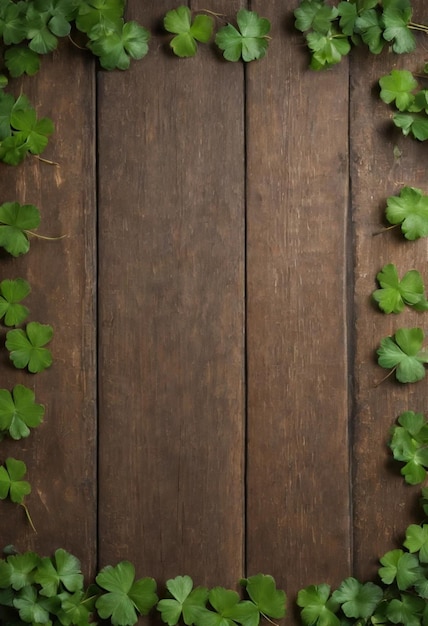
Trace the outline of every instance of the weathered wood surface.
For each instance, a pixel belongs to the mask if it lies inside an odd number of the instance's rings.
[[[1,542],[49,553],[61,545],[81,557],[85,571],[126,558],[135,562],[138,574],[155,576],[162,585],[167,577],[189,572],[197,584],[235,585],[240,576],[261,571],[273,574],[293,599],[300,586],[327,581],[334,585],[351,573],[372,577],[380,554],[395,546],[408,522],[413,519],[417,491],[404,486],[386,448],[389,427],[403,409],[426,410],[426,383],[404,386],[389,380],[376,387],[384,373],[376,364],[375,351],[382,337],[404,325],[424,324],[422,316],[406,312],[399,317],[379,314],[369,300],[378,270],[393,260],[403,273],[413,267],[426,271],[426,241],[408,243],[392,232],[373,236],[382,226],[385,199],[406,184],[427,188],[426,146],[402,137],[390,124],[388,107],[379,101],[375,87],[380,76],[410,61],[387,53],[373,59],[362,49],[327,73],[311,73],[301,35],[293,31],[293,2],[252,0],[251,8],[272,20],[272,41],[266,59],[251,65],[227,64],[211,46],[204,47],[195,59],[179,60],[172,56],[160,23],[171,2],[128,2],[128,17],[137,19],[153,32],[149,56],[124,73],[96,72],[93,61],[64,44],[36,78],[24,81],[24,89],[43,115],[53,116],[58,130],[45,155],[61,164],[55,168],[33,159],[18,169],[1,166],[2,199],[36,203],[42,210],[42,233],[68,236],[56,242],[33,241],[30,254],[16,261],[3,256],[2,278],[25,276],[34,287],[29,303],[33,319],[54,325],[54,367],[35,378],[12,369],[5,354],[0,362],[4,388],[28,381],[47,408],[45,423],[24,443],[3,442],[3,459],[10,454],[26,460],[34,492],[28,502],[38,533],[30,531],[21,510],[2,502]],[[230,15],[247,2],[218,0],[212,10]],[[425,22],[423,0],[414,0],[415,18]],[[424,60],[424,48],[411,60],[411,70]],[[73,71],[73,90],[62,78]],[[191,8],[206,7],[198,0]]]

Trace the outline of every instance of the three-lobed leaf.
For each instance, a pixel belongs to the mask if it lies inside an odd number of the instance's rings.
[[[428,236],[428,197],[421,189],[408,186],[404,186],[398,196],[390,196],[387,200],[386,217],[389,222],[394,225],[401,224],[401,229],[405,237],[410,240],[415,240],[419,238]]]
[[[383,597],[383,591],[379,586],[369,582],[363,584],[353,577],[349,577],[343,581],[339,587],[332,595],[335,600],[341,604],[341,607],[347,618],[359,618],[368,619],[374,612],[379,603]]]
[[[6,279],[0,282],[0,316],[6,326],[18,326],[27,318],[29,311],[27,307],[21,304],[21,301],[28,296],[31,290],[29,283],[21,278],[13,280]]]
[[[156,593],[156,584],[153,578],[146,578],[135,581],[135,570],[133,564],[127,561],[123,561],[114,566],[105,566],[96,577],[97,584],[105,591],[96,601],[96,606],[99,616],[103,619],[111,619],[113,626],[131,626],[137,622],[139,614],[146,615],[158,600]]]
[[[170,42],[170,46],[175,54],[180,57],[190,57],[195,55],[197,51],[197,42],[204,43],[208,43],[212,36],[213,32],[214,22],[212,17],[207,15],[201,14],[196,15],[192,22],[192,15],[190,9],[186,6],[181,6],[176,9],[170,11],[165,15],[164,22],[165,30],[176,35]]]
[[[30,428],[35,428],[42,422],[44,414],[44,406],[40,404],[35,403],[35,395],[32,390],[18,383],[13,389],[12,393],[5,389],[0,389],[0,431],[8,432],[11,437],[16,440],[27,437],[30,433]]]
[[[398,329],[393,337],[387,337],[382,339],[380,347],[377,351],[379,365],[387,369],[395,370],[396,377],[398,381],[404,383],[417,382],[425,377],[425,369],[424,364],[428,362],[428,352],[422,348],[424,337],[424,331],[420,328],[402,328]]]
[[[22,461],[9,457],[1,467],[0,465],[0,499],[5,499],[8,497],[15,503],[22,504],[24,497],[31,492],[31,485],[26,481],[22,480],[27,470],[25,463]]]
[[[331,587],[327,584],[322,584],[318,585],[311,585],[303,589],[298,592],[297,601],[298,606],[301,607],[301,615],[303,623],[307,626],[317,625],[318,626],[340,626],[340,619],[336,614],[340,606],[338,602],[331,595]]]
[[[248,62],[262,58],[265,56],[268,46],[268,41],[267,37],[271,27],[269,19],[264,18],[260,18],[256,12],[242,9],[237,13],[237,28],[230,23],[218,30],[215,40],[216,44],[223,52],[224,58],[229,61],[235,62],[242,58],[243,61]]]
[[[400,313],[404,308],[406,304],[413,307],[417,310],[423,311],[428,309],[428,303],[425,296],[425,288],[421,274],[416,270],[411,270],[406,273],[400,281],[397,269],[394,264],[386,264],[376,276],[381,288],[374,291],[372,295],[382,311],[388,314],[393,313]]]
[[[187,626],[197,623],[204,611],[208,597],[208,589],[201,587],[193,588],[193,580],[188,576],[178,576],[167,581],[166,586],[172,597],[163,599],[158,602],[157,609],[161,614],[162,620],[170,626],[175,626],[181,618]]]
[[[28,252],[30,245],[28,237],[29,231],[37,228],[40,223],[40,213],[38,208],[31,204],[22,205],[17,202],[6,202],[0,205],[0,246],[13,256],[17,257]]]
[[[51,326],[46,324],[41,324],[37,322],[29,322],[25,330],[21,329],[16,329],[9,331],[6,336],[6,347],[10,353],[10,358],[16,368],[21,369],[27,368],[32,373],[40,372],[49,367],[52,363],[52,356],[50,350],[44,346],[51,341],[53,334],[53,330]]]

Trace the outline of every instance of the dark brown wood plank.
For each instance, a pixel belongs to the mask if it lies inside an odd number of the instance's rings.
[[[352,161],[352,199],[355,236],[355,308],[356,324],[354,445],[353,449],[355,473],[354,499],[355,555],[356,573],[361,576],[373,576],[377,570],[379,557],[402,541],[405,528],[408,524],[417,520],[417,500],[421,489],[406,487],[399,474],[400,465],[391,463],[392,456],[387,447],[389,430],[399,414],[406,410],[426,412],[426,382],[407,385],[399,384],[392,378],[376,386],[388,372],[378,366],[375,352],[382,338],[393,333],[400,327],[422,326],[426,331],[426,316],[407,310],[399,315],[384,315],[371,303],[370,295],[377,286],[376,275],[386,263],[395,263],[401,275],[412,268],[419,269],[427,282],[427,241],[408,242],[395,230],[373,237],[385,225],[384,216],[387,197],[398,193],[403,185],[422,187],[428,192],[426,166],[427,146],[405,137],[392,125],[390,109],[379,98],[378,79],[395,68],[420,69],[423,65],[426,53],[422,38],[418,51],[411,55],[397,56],[386,51],[378,57],[370,56],[365,50],[357,51],[352,64],[351,137]],[[425,21],[424,1],[416,0],[413,4],[415,21]]]
[[[38,533],[34,534],[26,521],[22,508],[2,501],[1,544],[13,543],[19,550],[34,549],[50,555],[59,545],[73,552],[81,559],[86,572],[92,571],[95,565],[96,527],[96,395],[95,346],[95,169],[94,70],[89,53],[80,52],[68,42],[63,42],[54,54],[43,59],[41,71],[35,76],[22,82],[22,89],[36,108],[39,116],[50,116],[57,127],[43,156],[59,163],[58,168],[31,157],[17,168],[1,164],[1,200],[35,204],[40,208],[42,219],[39,233],[50,236],[66,235],[64,239],[52,242],[32,239],[30,253],[18,259],[3,255],[1,279],[22,277],[28,280],[32,288],[28,301],[30,320],[51,324],[55,330],[51,347],[55,364],[47,371],[33,375],[15,369],[9,362],[7,351],[3,348],[1,360],[2,388],[11,389],[20,382],[35,390],[36,400],[46,406],[45,422],[25,440],[16,442],[4,441],[1,445],[1,460],[10,455],[25,461],[33,491],[26,501]],[[70,90],[70,68],[73,68],[73,86]],[[11,87],[18,93],[21,85],[12,83]],[[7,329],[1,330],[3,344]]]
[[[297,590],[305,585],[327,581],[333,584],[349,573],[350,558],[348,434],[348,388],[346,304],[348,177],[348,62],[325,73],[310,72],[302,38],[294,29],[292,11],[298,3],[268,2],[255,1],[252,8],[272,21],[272,41],[266,59],[248,68],[247,112],[248,196],[248,429],[247,530],[248,572],[266,571],[272,573],[293,599]]]
[[[242,574],[243,537],[244,353],[244,285],[243,262],[244,230],[244,168],[243,67],[224,64],[208,46],[193,59],[173,59],[167,45],[169,36],[158,32],[162,18],[171,7],[170,2],[142,3],[137,0],[129,3],[128,17],[139,20],[154,33],[149,55],[121,77],[99,74],[100,180],[99,232],[100,236],[100,496],[99,546],[101,564],[129,557],[140,571],[162,580],[187,571],[200,584],[233,584]],[[217,9],[236,4],[219,2]]]

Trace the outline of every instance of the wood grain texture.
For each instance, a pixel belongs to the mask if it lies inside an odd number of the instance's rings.
[[[363,576],[373,575],[377,571],[379,557],[400,543],[407,525],[421,518],[417,503],[421,489],[407,487],[399,474],[400,466],[391,462],[392,455],[387,446],[390,428],[400,413],[406,410],[426,412],[427,382],[404,385],[395,381],[394,377],[378,385],[387,372],[377,365],[376,352],[382,338],[393,333],[400,327],[426,326],[425,315],[415,313],[408,309],[399,315],[383,315],[371,301],[371,294],[377,286],[376,275],[386,263],[395,263],[401,276],[411,268],[418,268],[427,282],[427,240],[411,242],[405,240],[398,229],[372,236],[386,225],[385,217],[386,197],[400,193],[401,186],[408,185],[427,189],[428,180],[426,166],[427,146],[402,135],[392,124],[390,108],[379,99],[378,79],[395,68],[418,70],[423,64],[426,52],[421,44],[413,55],[397,56],[386,52],[375,58],[360,50],[353,58],[351,77],[351,145],[352,205],[355,239],[355,396],[353,461],[355,477],[354,490],[354,537],[356,574]],[[416,0],[413,4],[415,21],[427,21],[423,2]]]
[[[96,424],[95,293],[96,284],[95,261],[95,232],[96,216],[95,193],[95,101],[93,62],[86,54],[78,51],[68,42],[42,61],[42,67],[38,76],[11,85],[18,94],[21,87],[40,117],[47,116],[53,118],[56,129],[43,156],[59,163],[58,168],[31,157],[18,167],[1,165],[0,185],[2,201],[16,201],[35,204],[41,211],[41,224],[37,232],[49,236],[65,235],[64,239],[53,241],[32,239],[29,253],[17,260],[3,253],[1,278],[26,278],[33,289],[27,300],[30,311],[30,320],[53,325],[54,338],[51,344],[54,362],[50,369],[36,375],[17,370],[10,364],[7,351],[3,347],[0,364],[3,388],[12,389],[18,382],[35,389],[36,401],[46,406],[44,423],[25,440],[2,442],[1,460],[10,455],[25,461],[33,491],[26,501],[38,533],[34,534],[26,521],[22,508],[4,502],[0,530],[0,545],[12,543],[20,550],[32,549],[50,555],[59,545],[81,557],[86,572],[93,571],[95,560],[96,530]],[[70,68],[72,68],[73,86],[70,90]],[[1,330],[3,344],[6,329]]]
[[[346,63],[326,73],[310,72],[301,37],[293,30],[292,10],[298,3],[252,2],[252,8],[272,21],[272,40],[267,57],[247,69],[247,143],[248,165],[247,268],[248,420],[247,531],[248,572],[269,571],[286,587],[292,599],[299,587],[328,580],[333,584],[349,573],[350,562],[348,428],[347,308],[346,304],[348,180],[348,69]]]
[[[148,57],[122,76],[99,76],[100,268],[99,346],[100,414],[100,506],[99,539],[101,564],[128,557],[137,563],[137,569],[162,580],[186,572],[201,584],[233,584],[243,573],[244,330],[244,165],[243,68],[239,65],[226,68],[208,46],[195,59],[174,59],[168,48],[169,35],[159,33],[159,20],[172,6],[165,1],[145,6],[136,1],[128,3],[128,14],[155,32]]]

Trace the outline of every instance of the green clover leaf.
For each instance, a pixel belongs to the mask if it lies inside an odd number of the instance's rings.
[[[383,36],[386,41],[393,42],[392,48],[394,52],[399,54],[412,52],[416,46],[416,41],[414,36],[409,27],[412,15],[412,10],[410,5],[402,7],[391,6],[384,8],[382,17],[384,25],[384,29]]]
[[[392,224],[401,224],[401,229],[406,239],[415,240],[419,238],[428,236],[428,196],[423,193],[422,190],[412,187],[404,186],[398,196],[392,196],[387,199],[386,219]]]
[[[416,310],[428,310],[428,303],[425,297],[425,290],[422,278],[420,274],[417,270],[411,270],[406,273],[400,281],[395,264],[388,264],[376,275],[381,288],[373,292],[372,297],[378,304],[381,310],[388,314],[393,313],[399,313],[404,310],[405,305],[414,306]]]
[[[285,592],[276,588],[275,579],[271,576],[260,573],[242,580],[241,582],[245,587],[248,595],[252,601],[256,606],[260,613],[274,619],[280,619],[285,616],[286,604],[286,597]]]
[[[24,74],[31,75],[29,76],[36,74],[40,68],[40,58],[38,54],[32,50],[24,46],[12,46],[5,51],[4,56],[5,65],[12,77],[18,77]]]
[[[303,32],[312,29],[320,33],[327,34],[330,30],[333,22],[339,14],[338,8],[325,5],[321,0],[303,0],[298,7],[294,10],[295,22],[295,28]],[[349,5],[352,6],[351,13],[353,9],[353,5]]]
[[[81,572],[80,563],[77,558],[63,549],[57,549],[52,559],[48,557],[42,558],[34,578],[41,586],[40,594],[44,596],[51,597],[56,595],[60,586],[72,593],[83,589],[83,576]]]
[[[387,618],[394,624],[404,624],[407,626],[420,626],[422,617],[426,606],[426,601],[422,598],[411,596],[408,594],[401,594],[400,599],[396,598],[392,599],[388,604],[386,614]]]
[[[7,561],[0,561],[0,588],[4,588],[10,586],[16,591],[33,584],[34,580],[34,574],[41,558],[34,552],[29,551],[23,554],[15,554],[7,556]]]
[[[17,202],[5,202],[0,207],[0,247],[4,247],[7,252],[16,257],[29,251],[30,244],[28,238],[28,231],[37,228],[40,223],[40,211],[33,205],[21,205]]]
[[[256,12],[241,9],[237,14],[237,23],[239,30],[230,24],[223,27],[218,31],[215,40],[216,45],[223,51],[224,58],[229,61],[235,62],[242,58],[246,63],[264,57],[266,53],[268,45],[268,41],[267,37],[270,30],[270,22],[265,18],[260,18]]]
[[[421,575],[421,570],[418,559],[413,554],[405,553],[401,549],[397,549],[387,552],[380,560],[382,566],[379,570],[379,575],[383,583],[389,585],[395,581],[400,590],[405,590],[412,586]]]
[[[34,154],[40,154],[47,146],[49,136],[54,132],[54,126],[52,120],[48,118],[37,119],[36,112],[32,107],[24,110],[21,109],[13,111],[10,118],[12,128],[18,131],[20,139],[24,143],[27,150]]]
[[[368,46],[371,53],[374,54],[380,54],[384,46],[385,42],[383,38],[383,25],[381,22],[381,18],[377,11],[371,7],[359,14],[355,22],[355,30],[361,37],[364,43]],[[377,0],[373,3],[377,6]]]
[[[20,618],[23,622],[37,625],[42,624],[47,624],[50,616],[50,606],[44,606],[43,600],[40,599],[35,588],[32,586],[25,586],[20,592],[18,597],[14,599],[13,603],[14,607],[18,609]]]
[[[0,431],[7,431],[12,438],[16,440],[27,437],[30,433],[30,428],[36,427],[42,422],[44,414],[44,406],[40,404],[35,404],[35,395],[32,390],[22,385],[18,384],[14,388],[11,394],[7,389],[0,389]]]
[[[428,140],[428,120],[425,115],[417,113],[410,113],[396,113],[393,117],[393,123],[402,130],[403,135],[407,136],[411,133],[416,140],[423,141]]]
[[[13,280],[6,279],[0,282],[0,318],[4,318],[4,324],[7,326],[18,326],[26,319],[29,313],[28,308],[19,303],[27,296],[28,296],[31,290],[30,286],[26,280],[20,278]]]
[[[50,351],[44,347],[52,338],[53,334],[53,328],[49,325],[44,325],[37,322],[30,322],[26,327],[25,331],[21,329],[17,329],[9,331],[6,336],[6,347],[10,352],[10,358],[16,368],[23,369],[27,367],[31,373],[41,372],[52,364],[52,356]]]
[[[176,9],[170,11],[165,15],[164,22],[164,27],[167,31],[177,35],[170,41],[170,46],[175,54],[180,57],[190,57],[195,55],[197,51],[197,42],[206,43],[211,39],[213,31],[214,22],[211,16],[200,14],[195,16],[192,23],[190,9],[186,6],[181,6]]]
[[[130,59],[140,59],[147,54],[150,35],[148,31],[134,21],[125,22],[121,19],[114,22],[103,22],[93,27],[89,34],[90,40],[87,45],[94,54],[99,57],[100,63],[103,68],[107,70],[119,69],[124,70],[130,66]]]
[[[113,626],[131,626],[138,622],[138,614],[146,615],[157,602],[156,583],[152,578],[146,578],[135,581],[135,568],[129,561],[123,561],[114,566],[105,566],[96,577],[97,585],[108,592],[99,597],[96,602],[96,608],[100,617],[104,619],[111,619]]]
[[[427,351],[421,349],[424,338],[424,331],[420,328],[401,328],[396,331],[394,337],[387,337],[382,339],[380,347],[377,351],[378,357],[378,362],[380,366],[395,371],[397,380],[403,383],[416,382],[425,378],[425,371],[424,364],[428,362],[428,355]]]
[[[411,553],[418,552],[420,562],[424,563],[428,563],[428,524],[419,525],[413,524],[406,529],[406,538],[403,544],[409,551]]]
[[[408,411],[401,414],[398,419],[398,424],[391,429],[391,438],[389,445],[393,453],[394,459],[406,463],[400,471],[407,483],[413,485],[418,484],[424,481],[426,476],[426,469],[428,466],[428,424],[422,414]]]
[[[15,503],[22,504],[24,497],[31,492],[31,485],[26,481],[21,480],[27,471],[26,464],[22,461],[10,457],[6,460],[4,465],[0,466],[0,499],[5,499],[8,497]]]
[[[172,598],[163,599],[158,602],[157,609],[161,614],[162,620],[170,626],[175,626],[181,618],[181,616],[186,626],[196,623],[205,607],[208,596],[208,589],[201,587],[193,588],[193,580],[188,576],[179,576],[166,582],[166,586]]]
[[[395,103],[396,107],[401,111],[407,110],[414,100],[414,96],[412,92],[418,87],[418,83],[411,72],[407,70],[398,70],[394,69],[387,75],[380,78],[379,82],[380,88],[381,86],[380,97],[386,104]]]
[[[347,618],[359,618],[368,619],[374,612],[377,606],[383,598],[383,591],[379,586],[370,582],[363,584],[354,578],[350,577],[343,581],[339,587],[331,596],[342,605],[342,609]]]
[[[76,17],[76,25],[79,30],[87,34],[97,25],[103,23],[117,23],[122,18],[124,5],[123,0],[80,0],[78,4],[78,14]]]
[[[302,608],[301,615],[303,622],[306,626],[311,626],[316,624],[318,626],[340,626],[340,621],[336,614],[340,605],[330,594],[330,586],[326,584],[312,585],[305,588],[298,592],[297,602],[298,606]]]
[[[309,49],[312,51],[311,68],[315,70],[325,69],[340,62],[343,56],[347,55],[352,47],[347,37],[334,31],[332,31],[325,35],[321,33],[315,32],[308,33],[306,37]]]

